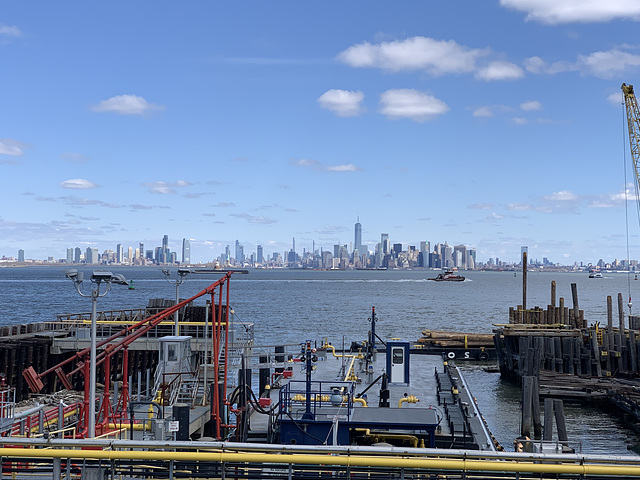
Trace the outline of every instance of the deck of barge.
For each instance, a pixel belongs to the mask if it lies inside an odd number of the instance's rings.
[[[496,451],[496,446],[493,438],[488,430],[476,403],[462,375],[453,362],[447,362],[437,355],[410,355],[409,383],[405,384],[389,383],[389,408],[379,408],[380,396],[379,376],[385,371],[386,355],[382,351],[366,372],[360,372],[355,368],[358,378],[354,383],[356,397],[367,388],[366,392],[361,398],[367,402],[354,403],[353,425],[369,423],[372,427],[385,428],[391,431],[409,431],[432,428],[435,437],[432,445],[441,448],[458,448],[475,450]],[[319,349],[311,380],[328,386],[343,381],[348,374],[350,358],[335,358],[331,353]],[[285,369],[290,372],[291,377],[278,379],[267,392],[273,404],[280,401],[282,389],[287,385],[295,385],[295,392],[304,389],[305,365],[298,361],[289,361]],[[269,416],[254,410],[250,418],[250,437],[254,442],[266,441],[269,424]],[[326,417],[327,421],[336,414],[347,415],[343,412],[332,412],[328,401],[318,407],[318,416]],[[294,407],[299,421],[305,408],[305,402],[298,400]],[[332,438],[325,438],[325,444],[332,444]]]

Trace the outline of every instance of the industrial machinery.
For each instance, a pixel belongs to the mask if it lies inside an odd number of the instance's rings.
[[[634,92],[633,86],[623,83],[621,87],[623,93],[626,110],[628,125],[630,148],[634,166],[634,170],[636,177],[636,191],[637,193],[640,183],[640,110]]]

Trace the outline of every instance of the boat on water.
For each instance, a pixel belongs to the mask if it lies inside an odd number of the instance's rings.
[[[448,269],[437,275],[435,278],[430,278],[427,280],[438,281],[438,282],[445,281],[454,281],[459,282],[465,280],[465,277],[457,274],[453,272],[453,270]]]
[[[589,278],[604,278],[601,272],[592,272],[589,274]]]

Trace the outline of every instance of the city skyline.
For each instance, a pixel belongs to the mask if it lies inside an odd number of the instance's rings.
[[[237,238],[234,243],[234,256],[229,245],[217,257],[197,262],[191,262],[191,239],[182,238],[181,257],[169,247],[169,235],[162,235],[161,245],[146,250],[142,241],[136,249],[129,245],[126,255],[122,244],[118,243],[114,249],[108,248],[101,253],[98,248],[87,246],[84,254],[79,247],[66,248],[66,258],[28,259],[26,263],[39,262],[98,265],[102,264],[163,265],[214,264],[221,266],[278,266],[324,268],[411,268],[415,267],[448,269],[452,268],[469,269],[519,265],[524,252],[529,252],[529,246],[521,245],[519,258],[515,260],[493,257],[478,260],[476,248],[466,245],[449,245],[447,241],[433,244],[426,240],[405,244],[393,242],[388,233],[380,233],[380,239],[372,250],[361,244],[362,226],[358,215],[354,228],[354,238],[352,242],[335,244],[330,248],[316,245],[314,240],[312,249],[302,248],[302,255],[298,255],[295,236],[290,250],[265,252],[263,245],[257,244],[254,251],[245,255],[244,244]],[[551,260],[545,256],[541,259],[528,256],[528,264],[544,267],[594,267],[606,269],[636,269],[639,260],[616,258],[606,261],[601,258],[594,262],[575,261],[573,265]],[[25,262],[25,251],[19,248],[16,257],[0,256],[0,262]]]
[[[511,0],[444,2],[407,1],[397,5],[377,0],[331,4],[193,1],[186,5],[142,0],[133,4],[116,0],[107,4],[55,4],[38,1],[38,16],[28,3],[5,2],[0,18],[0,54],[6,66],[0,98],[0,174],[3,179],[3,211],[0,215],[0,256],[15,256],[20,248],[29,258],[65,257],[66,247],[112,249],[119,243],[127,246],[156,245],[156,235],[169,235],[171,251],[182,253],[178,239],[189,237],[191,262],[211,260],[239,240],[247,251],[287,252],[294,236],[299,248],[354,242],[354,220],[362,221],[362,242],[371,251],[384,231],[396,242],[409,246],[425,239],[474,246],[481,259],[517,260],[521,245],[528,245],[531,258],[549,258],[558,263],[595,262],[605,255],[611,258],[640,258],[640,229],[631,213],[627,253],[626,211],[635,212],[634,184],[620,84],[640,84],[640,57],[637,35],[640,7],[623,0],[600,2]]]

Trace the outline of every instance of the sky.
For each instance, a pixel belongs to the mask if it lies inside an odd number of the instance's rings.
[[[299,2],[123,1],[105,2],[4,1],[0,7],[0,256],[14,256],[23,248],[26,259],[65,258],[67,247],[96,247],[101,251],[145,243],[146,250],[161,245],[162,235],[168,235],[170,249],[180,252],[182,238],[191,238],[191,262],[209,262],[238,240],[248,256],[261,244],[266,255],[290,250],[295,236],[296,252],[353,243],[355,221],[362,223],[363,242],[372,251],[382,232],[405,247],[424,241],[476,247],[478,260],[518,261],[522,244],[529,247],[529,258],[565,264],[640,257],[637,212],[625,114],[620,86],[640,81],[640,2],[633,0],[500,0]]]

